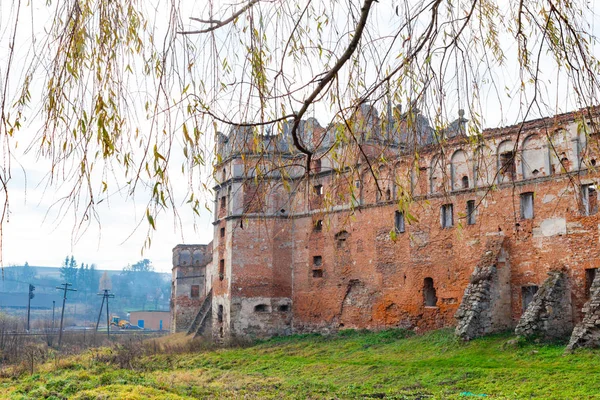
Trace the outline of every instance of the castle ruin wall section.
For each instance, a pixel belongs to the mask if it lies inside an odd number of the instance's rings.
[[[562,264],[568,277],[574,322],[581,319],[581,309],[586,300],[585,272],[600,265],[599,214],[582,210],[582,188],[597,183],[595,148],[587,144],[597,137],[582,136],[573,113],[527,123],[523,126],[485,132],[486,141],[479,146],[459,135],[445,142],[443,153],[439,145],[429,144],[421,148],[417,162],[408,155],[399,155],[399,147],[373,144],[366,145],[373,169],[357,156],[356,167],[340,175],[325,167],[336,163],[330,158],[307,179],[301,173],[289,175],[287,201],[277,200],[266,191],[252,186],[255,181],[246,165],[247,180],[235,175],[242,169],[236,156],[223,163],[227,182],[217,188],[215,220],[215,248],[212,266],[214,303],[224,306],[219,318],[218,308],[213,306],[213,321],[221,319],[222,334],[257,337],[294,332],[326,332],[349,328],[380,329],[398,327],[425,330],[455,325],[454,316],[488,239],[502,234],[507,260],[508,293],[503,297],[507,314],[501,317],[507,327],[515,326],[526,305],[525,292],[542,285],[553,264]],[[402,232],[396,225],[398,211],[405,217]],[[269,176],[268,185],[276,186],[277,176]],[[379,191],[372,175],[390,177],[378,181]],[[384,165],[377,164],[377,157],[391,160]],[[223,280],[219,279],[219,264],[223,261]],[[222,197],[227,200],[223,210],[219,209]],[[469,203],[475,207],[469,220]],[[226,230],[224,239],[219,238],[221,228]]]

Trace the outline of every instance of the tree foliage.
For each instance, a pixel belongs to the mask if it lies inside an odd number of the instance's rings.
[[[478,135],[484,125],[522,122],[529,118],[598,104],[598,64],[593,2],[550,0],[473,0],[457,2],[448,0],[395,0],[391,2],[322,0],[272,2],[252,0],[231,5],[218,1],[181,3],[176,0],[161,3],[154,9],[137,0],[71,0],[47,4],[46,14],[31,11],[32,4],[15,0],[2,17],[3,40],[9,50],[0,71],[0,131],[5,153],[0,179],[6,202],[1,222],[6,221],[11,162],[15,153],[17,133],[25,128],[38,132],[26,149],[51,163],[48,182],[69,187],[64,210],[75,209],[82,229],[96,217],[97,208],[113,192],[133,194],[140,189],[149,193],[146,215],[149,230],[155,229],[159,212],[176,204],[173,194],[173,177],[182,172],[188,184],[187,201],[198,214],[210,179],[205,165],[218,160],[213,152],[215,131],[247,127],[253,135],[274,134],[290,128],[293,149],[304,158],[298,161],[308,173],[315,151],[330,152],[347,143],[358,143],[357,133],[348,122],[366,102],[388,112],[388,118],[381,118],[381,129],[386,129],[393,103],[399,103],[409,112],[416,106],[428,116],[437,132],[442,132],[462,108],[468,110],[470,135]],[[302,120],[318,115],[323,126],[339,126],[333,143],[311,143],[301,134]],[[17,44],[29,46],[23,54],[17,53]],[[22,28],[28,20],[33,29]]]
[[[116,295],[130,298],[130,306],[135,308],[144,309],[152,308],[159,309],[159,303],[164,304],[170,295],[170,283],[166,277],[154,271],[154,267],[149,259],[143,259],[133,264],[125,266],[117,278],[113,277],[114,289]]]

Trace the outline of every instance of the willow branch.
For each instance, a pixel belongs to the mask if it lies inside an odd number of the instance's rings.
[[[228,18],[222,21],[218,20],[203,20],[198,18],[190,17],[190,19],[203,23],[213,24],[211,26],[205,29],[192,31],[179,31],[178,34],[186,35],[208,33],[216,30],[230,23],[236,19],[245,12],[259,2],[259,0],[250,0],[247,4],[238,11],[234,13]]]
[[[340,70],[350,58],[355,51],[362,36],[369,14],[373,0],[365,0],[361,10],[360,19],[356,27],[354,35],[345,51],[335,64],[322,79],[317,87],[305,100],[301,109],[295,116],[294,124],[291,131],[293,142],[298,150],[307,155],[307,172],[310,171],[310,164],[312,152],[308,150],[300,140],[298,134],[298,128],[303,116],[322,90],[330,84]]]

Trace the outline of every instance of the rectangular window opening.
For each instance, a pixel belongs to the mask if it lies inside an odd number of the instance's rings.
[[[193,298],[198,298],[200,293],[200,285],[191,285],[191,292],[190,297]]]
[[[322,256],[314,256],[313,259],[313,265],[316,267],[321,267],[322,265]]]
[[[534,197],[534,192],[527,192],[520,195],[520,203],[521,219],[533,219],[534,215],[534,205],[533,201]]]
[[[597,273],[597,268],[592,268],[590,269],[586,269],[585,272],[585,293],[586,299],[589,299],[591,295],[591,289],[592,285]]]
[[[524,286],[521,288],[522,302],[522,311],[525,312],[530,303],[533,301],[534,296],[537,292],[538,290],[538,286],[533,285],[531,286]]]
[[[441,210],[440,216],[441,224],[442,228],[449,228],[453,226],[453,204],[444,204],[446,205],[442,205]]]
[[[219,280],[224,280],[225,270],[225,268],[224,259],[221,259],[219,263]]]
[[[501,173],[506,176],[508,176],[512,179],[514,179],[516,174],[515,154],[511,150],[500,154]]]
[[[398,233],[404,233],[405,231],[405,222],[404,213],[400,211],[395,211],[394,219],[395,221],[395,231]]]
[[[223,227],[221,228],[220,229],[220,236],[222,239],[225,235],[225,228]]]
[[[467,224],[470,225],[474,225],[476,222],[476,217],[475,200],[470,200],[468,201],[467,202],[467,211],[466,209],[467,215]]]
[[[581,186],[581,192],[582,210],[582,214],[586,216],[596,215],[598,211],[598,195],[595,184],[587,184]]]
[[[312,274],[313,272],[313,278],[322,278],[323,276],[323,270],[321,269],[313,269]]]
[[[323,227],[323,221],[321,220],[316,220],[314,224],[313,230],[316,232],[321,232]]]

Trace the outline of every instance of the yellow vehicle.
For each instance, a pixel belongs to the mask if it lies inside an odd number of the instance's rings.
[[[121,329],[128,329],[129,326],[131,326],[130,322],[124,319],[119,319],[121,318],[117,316],[113,316],[111,320],[111,326],[113,326],[117,327]]]

